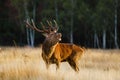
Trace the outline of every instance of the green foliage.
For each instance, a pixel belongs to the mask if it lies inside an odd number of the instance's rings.
[[[12,34],[12,30],[13,31],[17,34],[15,25],[16,26],[19,26],[16,28],[21,30],[17,30],[22,32],[21,34],[25,33],[25,26],[23,21],[26,19],[25,14],[24,3],[27,3],[27,9],[29,12],[30,19],[31,18],[33,18],[33,6],[32,6],[35,2],[36,6],[36,13],[35,11],[36,17],[35,22],[38,26],[40,22],[41,21],[46,22],[46,20],[51,20],[56,19],[59,26],[60,33],[61,31],[62,33],[64,38],[68,38],[69,36],[71,25],[71,14],[73,18],[73,32],[75,37],[73,37],[79,41],[75,43],[79,43],[81,40],[83,44],[85,42],[93,44],[91,42],[93,41],[93,37],[92,37],[95,31],[98,35],[102,36],[102,32],[104,29],[108,32],[107,33],[111,32],[109,33],[111,34],[106,34],[111,37],[111,41],[113,41],[111,35],[112,33],[113,35],[114,23],[114,14],[115,4],[115,0],[77,0],[73,0],[73,4],[71,1],[72,0],[6,0],[4,1],[0,1],[0,6],[1,4],[0,10],[1,14],[0,16],[2,21],[0,23],[0,30],[2,30],[6,32],[7,33],[3,35],[6,35],[11,34],[8,36],[12,36],[11,35],[18,38],[20,36],[16,36]],[[11,10],[15,10],[16,15],[12,14],[11,11]],[[9,15],[13,15],[11,17],[13,17],[16,19],[11,19]],[[118,0],[118,5],[119,7],[120,3]],[[120,17],[118,13],[118,20],[119,18]],[[40,35],[35,36],[38,38],[39,36]],[[58,15],[56,18],[56,14]],[[6,4],[7,6],[7,7],[5,6]],[[117,11],[120,12],[120,10]],[[56,11],[57,8],[57,13]],[[90,41],[87,40],[89,39]],[[84,39],[83,37],[84,35]],[[2,39],[1,37],[0,39]],[[87,45],[86,43],[85,45]],[[7,4],[8,3],[10,4]],[[2,33],[1,34],[2,36]]]

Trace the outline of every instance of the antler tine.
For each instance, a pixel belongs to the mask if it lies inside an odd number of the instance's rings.
[[[33,19],[31,19],[32,25],[29,23],[28,18],[26,22],[25,20],[26,26],[26,27],[30,28],[39,32],[44,32],[48,33],[48,31],[46,30],[41,30],[36,27],[34,22]]]
[[[49,30],[46,30],[46,29],[42,22],[41,23],[43,30],[47,32],[48,34],[49,32]]]
[[[51,20],[50,23],[51,27],[53,27]]]
[[[34,29],[35,30],[39,32],[43,32],[44,31],[40,30],[36,27],[34,22],[32,18],[31,21]]]
[[[42,27],[45,31],[45,27],[42,22],[40,22],[42,26]]]
[[[44,31],[39,29],[36,27],[34,22],[32,18],[31,20],[33,27],[33,29],[39,32],[44,32]]]
[[[56,20],[53,20],[55,24],[55,27],[58,27]]]
[[[29,22],[27,18],[27,21],[23,21],[26,23],[26,27],[29,27],[34,30],[34,29],[30,23]]]
[[[53,20],[55,24],[56,33],[58,30],[58,25],[56,21],[54,20]]]
[[[50,22],[47,20],[48,25],[51,27]]]
[[[52,27],[52,22],[47,20],[48,25],[49,27],[49,31],[52,32],[53,26]]]

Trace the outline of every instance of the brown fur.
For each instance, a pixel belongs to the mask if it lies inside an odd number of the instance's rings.
[[[55,45],[54,46],[52,49],[53,51],[52,50],[52,55],[49,57],[48,57],[44,55],[45,53],[42,54],[42,56],[45,62],[46,62],[46,65],[48,68],[49,64],[54,63],[58,66],[56,67],[59,68],[60,62],[67,61],[70,65],[75,71],[79,71],[78,62],[78,61],[82,55],[84,53],[85,49],[75,45],[76,44],[62,43],[58,43]]]

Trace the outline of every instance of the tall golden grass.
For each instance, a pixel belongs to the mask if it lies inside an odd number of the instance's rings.
[[[42,61],[41,54],[41,48],[39,47],[35,48],[25,47],[0,47],[0,80],[120,80],[120,50],[110,50],[92,49],[88,49],[82,57],[79,63],[80,63],[79,66],[80,70],[79,73],[77,73],[71,68],[67,62],[61,63],[60,69],[56,71],[56,67],[55,64],[50,65],[50,68],[47,70],[43,60]]]

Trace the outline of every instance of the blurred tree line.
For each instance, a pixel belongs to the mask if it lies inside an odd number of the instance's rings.
[[[42,22],[46,25],[46,20],[51,20],[51,21],[55,19],[57,21],[59,28],[59,32],[61,32],[63,36],[62,37],[62,42],[66,42],[73,43],[88,47],[95,48],[119,48],[120,42],[120,32],[119,34],[120,28],[120,1],[118,0],[70,0],[1,0],[0,3],[0,45],[14,45],[14,41],[18,46],[30,45],[32,46],[37,45],[43,42],[44,38],[41,34],[30,29],[26,29],[25,26],[24,20],[32,21],[30,20],[33,19],[38,28],[41,28],[40,22]]]

